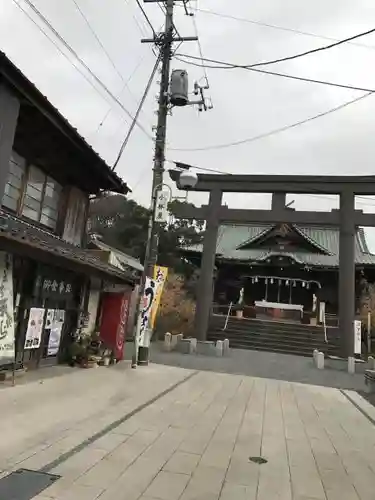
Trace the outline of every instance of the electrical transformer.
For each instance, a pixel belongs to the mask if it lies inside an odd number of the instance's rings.
[[[177,106],[181,107],[187,105],[189,100],[188,93],[188,75],[186,71],[177,69],[172,71],[170,83],[170,101],[173,106]]]

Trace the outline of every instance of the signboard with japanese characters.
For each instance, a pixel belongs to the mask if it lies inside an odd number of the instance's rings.
[[[159,191],[157,194],[155,202],[156,203],[155,212],[155,221],[161,223],[167,222],[169,217],[168,210],[168,204],[170,200],[170,198],[169,193],[168,193],[164,191]]]
[[[41,286],[42,290],[42,295],[45,296],[52,296],[50,295],[60,296],[63,298],[65,298],[72,295],[72,284],[63,280],[59,280],[46,278],[43,278]]]
[[[63,275],[59,273],[55,273],[51,270],[42,268],[38,274],[35,286],[36,288],[35,293],[42,298],[49,298],[59,300],[67,300],[73,297],[73,278],[69,275]]]
[[[15,338],[14,329],[13,304],[13,285],[12,262],[12,256],[4,252],[0,252],[0,364],[12,362],[14,358],[15,349],[14,342]]]
[[[362,324],[360,320],[355,320],[354,323],[354,353],[357,354],[361,354],[361,346],[362,334],[361,336],[362,330]]]

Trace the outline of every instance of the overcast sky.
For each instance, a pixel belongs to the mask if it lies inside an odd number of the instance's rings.
[[[240,70],[223,70],[207,69],[210,87],[206,94],[213,100],[214,110],[199,114],[195,108],[176,109],[169,118],[167,158],[232,173],[365,174],[375,174],[375,95],[322,118],[268,138],[238,146],[204,151],[182,151],[187,149],[209,147],[246,139],[307,118],[361,96],[361,92],[302,82]],[[196,19],[204,57],[248,64],[285,56],[329,44],[328,38],[341,39],[375,27],[375,4],[373,0],[261,0],[251,2],[242,0],[198,0],[198,8],[217,13],[197,12]],[[69,120],[108,163],[113,164],[130,123],[128,116],[94,81],[22,0],[16,0],[68,56],[64,57],[58,49],[16,5],[13,0],[0,0],[0,47]],[[127,109],[134,114],[155,61],[151,46],[139,43],[141,37],[150,36],[151,32],[134,0],[76,0],[114,62],[115,69],[91,32],[72,0],[33,0],[34,4]],[[369,35],[349,44],[267,68],[272,70],[310,78],[375,89],[375,35]],[[136,126],[117,171],[133,189],[136,200],[147,205],[149,199],[152,170],[153,142]],[[328,209],[337,205],[337,201],[326,197],[290,195],[299,209]],[[266,195],[237,195],[224,198],[230,206],[268,208],[270,198]],[[157,85],[155,81],[139,119],[150,135],[155,121]],[[180,35],[196,35],[192,19],[185,16],[182,8],[177,6],[175,20]],[[172,67],[188,69],[191,86],[204,75],[202,69],[173,60]],[[156,30],[161,27],[164,18],[158,6],[146,4],[145,8]],[[199,56],[197,42],[185,42],[178,52]],[[367,211],[375,212],[375,200],[357,199],[357,207]],[[375,251],[375,237],[372,230],[368,235]],[[287,29],[266,27],[249,21],[255,21]],[[192,201],[204,202],[205,198],[192,195]],[[230,19],[224,16],[235,16],[244,20]],[[197,2],[191,1],[193,11]]]

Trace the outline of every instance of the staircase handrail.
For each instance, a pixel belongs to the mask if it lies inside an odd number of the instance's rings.
[[[225,324],[224,323],[223,331],[225,331],[227,327],[229,319],[229,315],[230,316],[233,304],[233,302],[230,302],[230,303],[226,317]]]

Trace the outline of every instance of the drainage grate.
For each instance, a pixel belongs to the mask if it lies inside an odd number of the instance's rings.
[[[254,463],[261,465],[266,463],[269,462],[265,459],[261,457],[249,457],[249,460]]]
[[[35,471],[24,469],[20,469],[0,479],[0,499],[13,500],[31,500],[51,485],[54,481],[58,480],[61,476]]]

